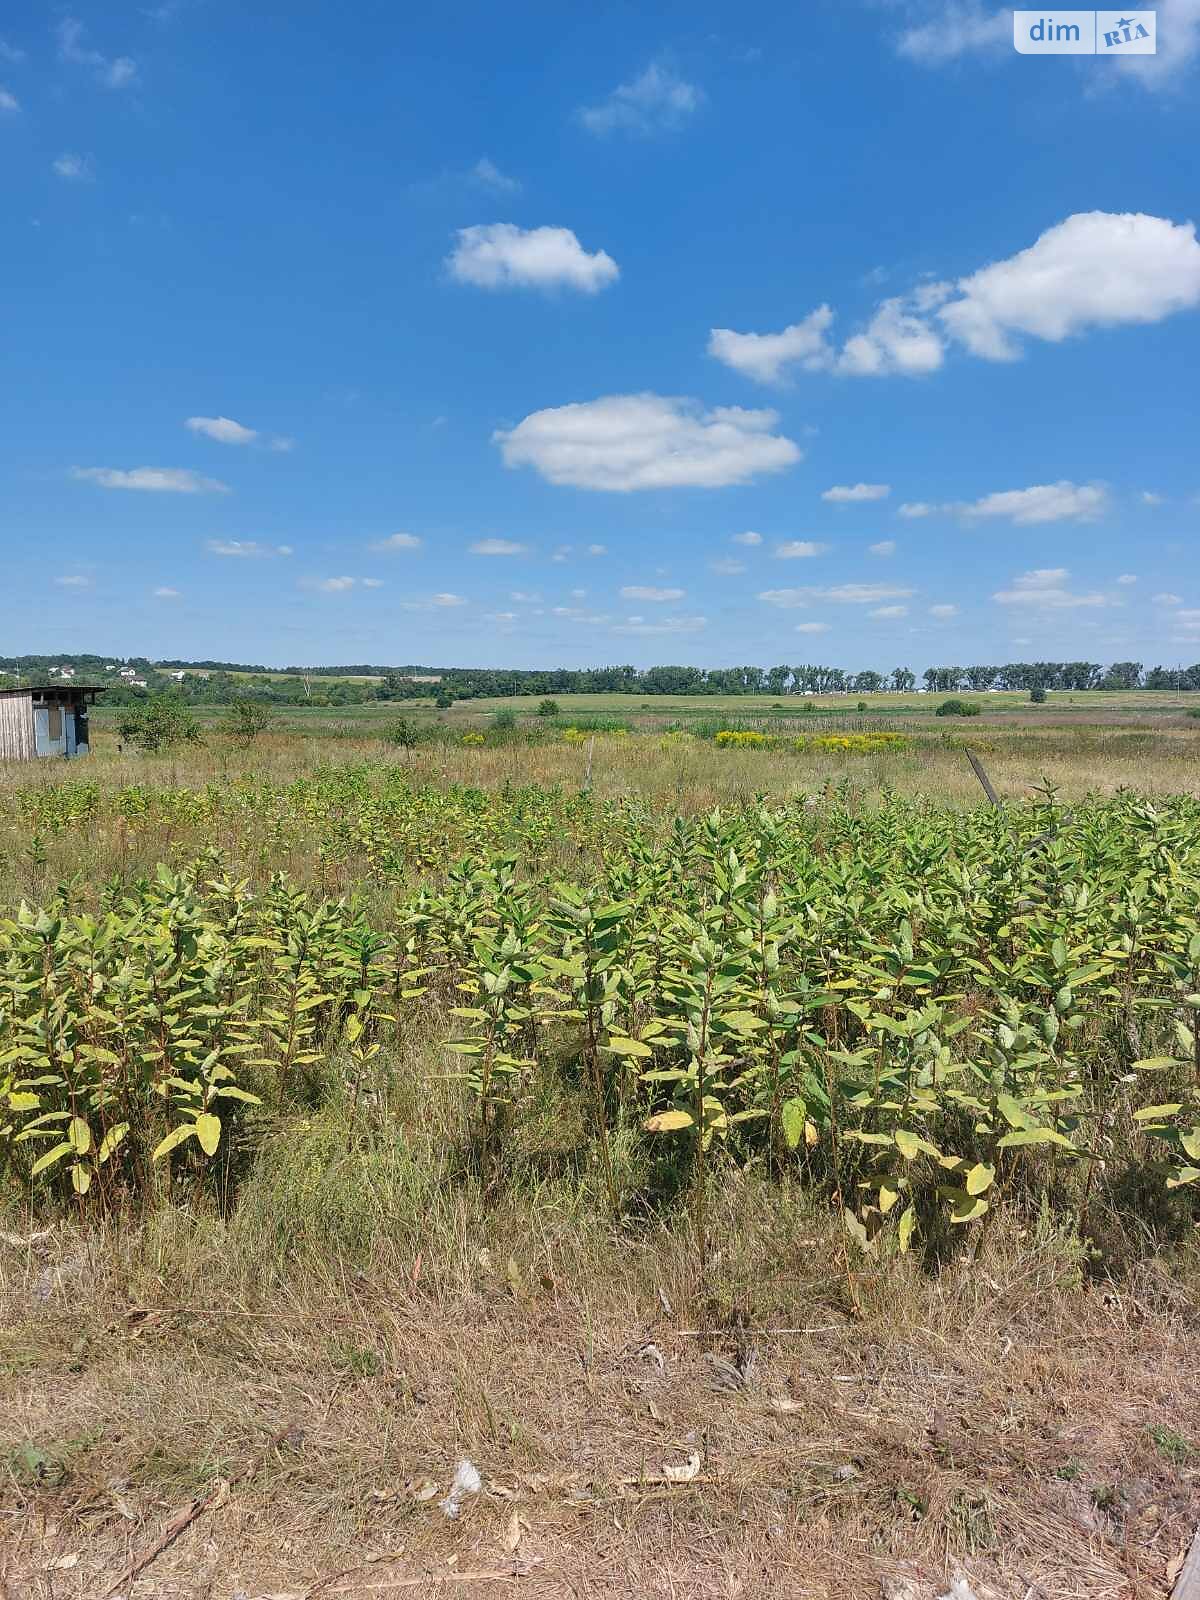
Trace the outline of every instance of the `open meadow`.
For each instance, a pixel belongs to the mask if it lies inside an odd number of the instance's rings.
[[[0,1598],[388,1595],[924,1599],[1118,1600],[1169,1595],[1200,1517],[1200,1205],[1200,728],[1184,695],[979,695],[981,716],[938,719],[934,695],[819,698],[565,696],[544,716],[536,699],[281,709],[265,729],[234,736],[220,707],[200,713],[202,737],[140,752],[101,706],[88,759],[6,767],[0,794]],[[987,802],[967,752],[982,762],[1000,803]]]

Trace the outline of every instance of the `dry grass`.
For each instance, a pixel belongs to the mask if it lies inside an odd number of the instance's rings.
[[[1151,1266],[1122,1288],[1085,1287],[1071,1246],[1039,1229],[995,1228],[979,1256],[926,1278],[900,1260],[862,1276],[862,1316],[847,1316],[832,1221],[733,1177],[720,1187],[717,1274],[702,1293],[684,1224],[622,1239],[581,1225],[570,1204],[513,1205],[486,1217],[466,1199],[422,1236],[384,1242],[365,1268],[308,1262],[271,1280],[257,1272],[246,1240],[213,1221],[169,1212],[144,1229],[81,1233],[67,1226],[26,1250],[3,1245],[0,1435],[11,1472],[0,1507],[0,1548],[10,1597],[98,1596],[176,1510],[232,1476],[286,1428],[288,1435],[124,1591],[129,1597],[358,1594],[405,1576],[429,1593],[598,1596],[878,1596],[906,1576],[917,1596],[939,1595],[960,1568],[981,1595],[1116,1598],[1165,1593],[1165,1573],[1200,1515],[1200,1321],[1180,1279]],[[479,1465],[484,1491],[451,1523],[437,1506],[462,1455]],[[694,1482],[664,1484],[662,1468],[701,1459]],[[15,1451],[29,1441],[46,1457],[41,1479]],[[505,1576],[440,1584],[473,1571]]]

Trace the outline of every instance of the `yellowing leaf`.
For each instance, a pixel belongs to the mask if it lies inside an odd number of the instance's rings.
[[[965,1187],[968,1194],[974,1196],[984,1193],[992,1183],[996,1172],[993,1167],[980,1163],[972,1167],[966,1176]]]
[[[910,1205],[900,1217],[897,1232],[899,1247],[903,1252],[907,1252],[910,1247],[912,1237],[916,1224],[916,1215],[914,1207]]]
[[[76,1116],[71,1119],[67,1132],[67,1138],[72,1148],[78,1155],[84,1155],[91,1149],[92,1139],[90,1126],[83,1118]]]
[[[894,1134],[895,1145],[905,1160],[912,1160],[919,1153],[921,1142],[917,1135],[906,1129],[897,1129]]]
[[[657,1133],[676,1131],[689,1127],[694,1122],[691,1114],[683,1110],[672,1110],[653,1115],[646,1120],[643,1125],[646,1131]]]
[[[216,1151],[220,1142],[222,1127],[220,1118],[209,1112],[197,1117],[195,1125],[197,1139],[206,1155],[212,1156]]]
[[[640,1041],[620,1036],[610,1036],[607,1042],[602,1048],[612,1053],[629,1057],[650,1057],[653,1053],[649,1046]]]

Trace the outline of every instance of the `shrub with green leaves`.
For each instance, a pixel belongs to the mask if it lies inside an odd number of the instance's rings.
[[[203,743],[203,737],[198,719],[186,702],[172,695],[156,694],[124,712],[118,725],[118,733],[122,745],[130,745],[149,754],[176,748],[181,745]]]
[[[980,715],[980,706],[976,703],[955,697],[951,697],[942,702],[936,709],[935,714],[940,717],[972,717]]]

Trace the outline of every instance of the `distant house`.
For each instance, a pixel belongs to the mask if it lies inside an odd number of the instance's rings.
[[[143,689],[148,687],[147,680],[140,677],[135,677],[129,680],[129,686]]]
[[[128,680],[136,679],[137,675],[136,669],[129,667],[119,669],[118,676],[123,679]]]
[[[186,676],[185,672],[181,670],[177,670],[166,674],[169,678],[177,682],[182,682]]]
[[[49,756],[74,757],[89,754],[88,707],[103,690],[100,686],[55,684],[0,691],[0,761],[17,761]]]

